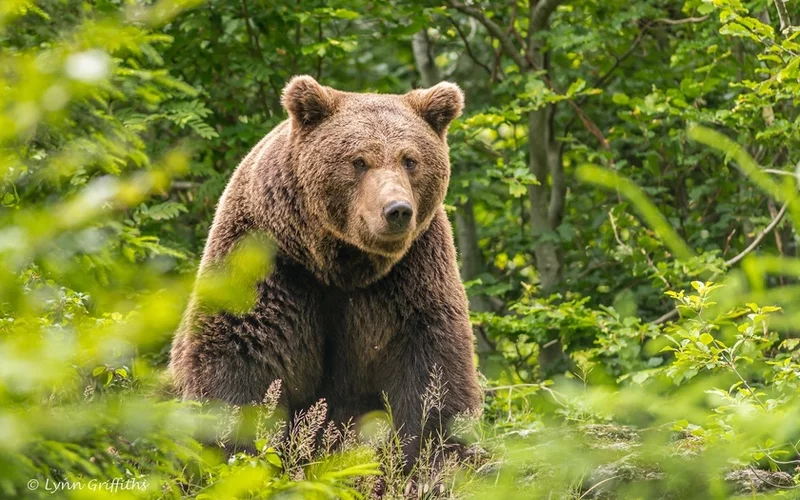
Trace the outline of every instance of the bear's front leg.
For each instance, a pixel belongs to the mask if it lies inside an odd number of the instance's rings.
[[[450,448],[462,453],[462,445],[448,433],[454,417],[461,414],[474,414],[480,411],[482,403],[472,351],[472,333],[468,322],[454,311],[440,310],[436,316],[420,315],[408,324],[406,330],[399,335],[387,350],[392,354],[385,364],[382,378],[389,383],[385,386],[396,429],[405,441],[403,449],[407,472],[413,469],[423,450],[427,456],[421,458],[437,460]]]
[[[244,405],[261,402],[267,389],[274,380],[281,379],[282,398],[289,411],[301,408],[314,401],[322,378],[323,338],[318,313],[318,295],[313,286],[306,286],[306,276],[278,262],[272,274],[257,286],[257,300],[248,312],[235,314],[223,311],[207,312],[195,302],[189,308],[172,347],[170,367],[176,388],[182,397],[188,399],[209,399],[236,405]]]
[[[476,414],[482,410],[482,399],[474,357],[474,340],[469,317],[467,298],[458,271],[450,224],[441,208],[428,229],[415,243],[404,258],[393,270],[386,284],[395,303],[400,305],[401,326],[385,350],[378,369],[380,386],[388,396],[396,430],[409,440],[405,443],[406,472],[413,469],[427,440],[436,445],[431,451],[442,455],[440,435],[445,446],[454,445],[460,452],[465,450],[447,433],[454,416],[465,413]]]

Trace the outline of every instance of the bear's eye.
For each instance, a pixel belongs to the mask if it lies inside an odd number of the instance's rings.
[[[366,163],[363,159],[359,158],[353,161],[353,166],[358,170],[365,170],[367,167]]]
[[[402,163],[403,163],[404,168],[407,170],[412,170],[417,167],[417,163],[415,160],[408,158],[404,158]]]

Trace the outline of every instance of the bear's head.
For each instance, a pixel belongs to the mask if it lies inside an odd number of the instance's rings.
[[[290,81],[283,92],[283,104],[291,118],[292,162],[298,185],[311,224],[325,231],[337,239],[369,255],[395,262],[401,258],[416,238],[426,230],[445,197],[450,175],[450,167],[446,134],[448,126],[462,111],[464,98],[460,89],[454,84],[444,82],[428,89],[415,90],[403,95],[389,95],[350,93],[323,86],[309,76],[297,76]]]

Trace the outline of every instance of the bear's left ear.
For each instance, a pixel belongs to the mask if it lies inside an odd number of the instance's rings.
[[[337,106],[338,100],[335,90],[321,85],[313,78],[307,75],[300,75],[292,78],[283,90],[281,102],[295,123],[301,127],[312,127],[333,114]]]
[[[414,110],[428,122],[437,134],[444,135],[450,123],[461,114],[464,104],[464,94],[457,85],[449,82],[442,82],[428,89],[420,89],[409,92],[406,97]]]

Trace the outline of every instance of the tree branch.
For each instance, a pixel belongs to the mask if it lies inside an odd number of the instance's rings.
[[[788,200],[782,207],[770,223],[756,236],[749,246],[737,255],[727,261],[726,264],[729,267],[735,265],[756,248],[767,235],[781,222],[787,211],[789,205],[792,200]]]
[[[592,88],[596,88],[606,83],[623,62],[630,56],[642,41],[650,25],[644,25],[640,30],[628,49],[620,56],[613,55],[615,61],[611,68],[590,85]],[[579,107],[585,103],[588,98],[584,96],[578,99],[573,108],[576,109],[576,114],[569,121],[564,128],[565,135],[571,129],[576,117],[580,119],[585,128],[596,137],[605,148],[609,148],[607,141],[597,127],[589,120]]]
[[[615,62],[610,69],[596,80],[592,85],[593,88],[597,88],[598,86],[603,85],[620,65],[624,61],[632,54],[642,40],[649,26],[645,25],[639,32],[629,48],[620,56],[614,55]]]
[[[564,0],[541,0],[537,2],[529,0],[530,6],[529,11],[526,56],[529,62],[534,60],[537,44],[534,38],[536,34],[545,29],[548,24],[550,15]]]
[[[784,203],[781,209],[772,220],[754,239],[748,247],[738,254],[725,262],[725,266],[730,267],[738,263],[754,250],[755,250],[764,238],[776,228],[784,217],[790,204],[794,198],[791,198]],[[652,321],[652,324],[658,325],[674,318],[680,313],[677,308]]]
[[[500,67],[501,58],[503,51],[502,45],[498,44],[498,47],[495,49],[492,68],[491,82],[493,83],[499,78],[497,76],[504,77],[502,69]],[[516,30],[514,30],[514,24],[516,20],[517,10],[517,2],[512,2],[511,14],[509,22],[509,26],[506,31],[507,36],[512,33],[516,34]],[[470,18],[474,24],[477,22],[474,18]]]
[[[653,20],[656,22],[669,25],[677,25],[695,23],[699,23],[703,22],[709,18],[709,15],[703,15],[705,16],[682,18],[684,19],[678,19],[660,18]]]
[[[534,20],[536,13],[537,2],[533,0],[529,0],[528,26],[527,39],[525,50],[526,57],[529,61],[533,61],[534,51],[534,46],[535,42],[534,37],[536,30],[533,28],[534,24]]]
[[[606,83],[623,62],[633,53],[643,39],[644,35],[647,31],[649,25],[645,25],[639,32],[632,42],[630,47],[620,56],[612,55],[614,57],[615,61],[611,68],[602,75],[594,82],[591,85],[592,88],[596,88]],[[581,114],[577,113],[564,127],[565,135],[571,129],[576,117],[581,118]],[[587,100],[589,98],[585,96],[577,99],[578,106],[582,106]]]
[[[476,64],[482,68],[491,76],[493,73],[491,69],[485,64],[480,61],[475,55],[472,50],[468,39],[461,29],[457,22],[448,15],[448,19],[452,24],[456,30],[459,36],[462,40],[464,44],[467,53],[471,60]]]
[[[481,9],[463,4],[453,0],[449,0],[450,6],[463,13],[475,19],[485,27],[493,37],[495,37],[508,55],[518,66],[522,70],[527,69],[529,65],[525,58],[521,54],[518,48],[514,45],[513,41],[504,31],[502,27],[484,15]]]
[[[786,7],[784,0],[773,0],[777,10],[780,22],[780,28],[782,33],[786,34],[788,30],[792,25],[792,22]]]
[[[258,37],[254,32],[251,25],[251,20],[246,0],[241,0],[242,11],[248,36],[253,46],[254,56],[260,59],[262,63],[266,63],[263,54]],[[259,77],[257,80],[258,88],[258,92],[265,108],[265,115],[269,116],[272,114],[270,109],[266,108],[267,102],[266,93],[264,89],[264,84]],[[281,96],[277,95],[278,103]]]
[[[453,0],[449,0],[449,4],[457,10],[477,20],[499,41],[504,50],[514,61],[522,71],[529,69],[540,70],[534,63],[532,57],[526,52],[524,58],[520,53],[507,33],[496,23],[486,17],[480,9],[462,4]],[[531,11],[530,18],[534,25],[543,29],[551,13],[565,0],[544,0]],[[585,128],[596,137],[604,149],[609,149],[609,144],[600,130],[596,125],[583,111],[577,103],[571,99],[567,101],[570,107],[575,111]],[[548,77],[543,75],[542,79],[551,91],[560,94]],[[529,26],[529,40],[532,35]]]
[[[322,71],[323,55],[318,56],[316,70],[315,79],[319,81],[322,76]],[[321,18],[318,22],[318,43],[321,44],[323,40],[323,31]]]
[[[532,10],[529,20],[529,41],[533,34],[535,34],[546,26],[553,11],[566,0],[540,0]]]
[[[651,322],[652,324],[657,325],[664,323],[671,320],[679,315],[679,310],[676,308],[663,315],[656,319]]]

